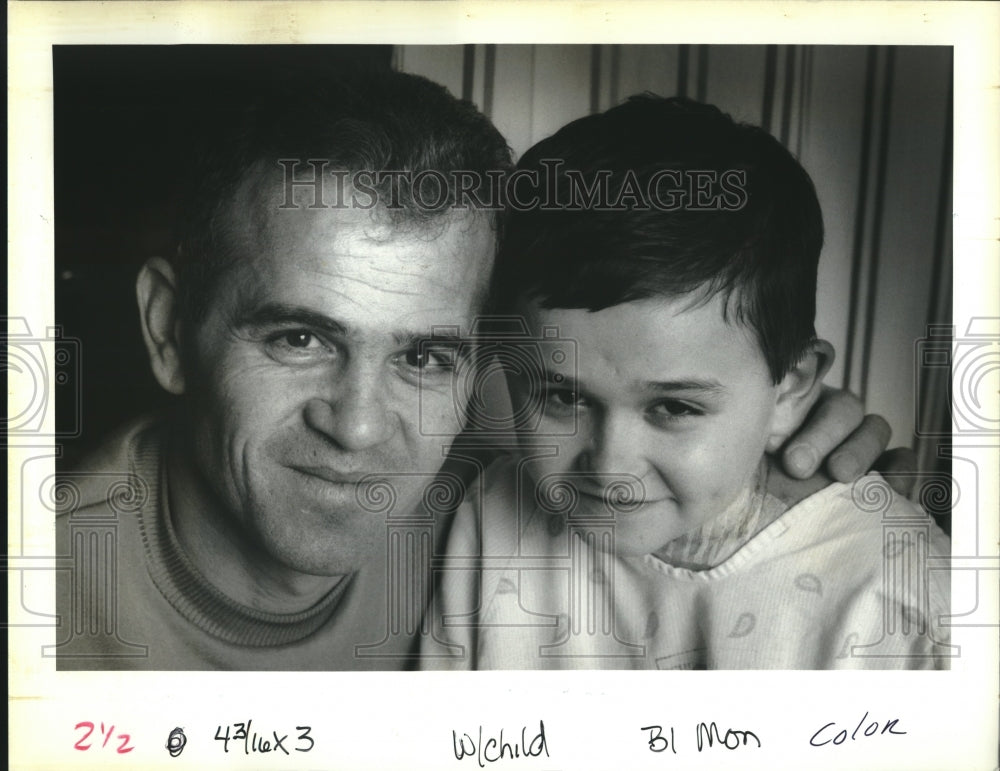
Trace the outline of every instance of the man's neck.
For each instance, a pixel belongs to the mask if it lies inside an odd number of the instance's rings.
[[[188,454],[176,451],[177,443],[170,442],[166,464],[167,477],[165,510],[171,521],[180,547],[197,571],[216,589],[235,602],[259,611],[284,614],[301,612],[315,605],[341,581],[344,576],[320,576],[301,573],[277,561],[254,542],[227,513],[204,479],[190,463]]]

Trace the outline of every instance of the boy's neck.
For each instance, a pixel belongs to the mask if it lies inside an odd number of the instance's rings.
[[[670,542],[654,553],[656,557],[674,566],[695,570],[706,570],[720,565],[788,509],[787,502],[769,494],[769,481],[773,470],[769,457],[764,455],[754,477],[737,500],[717,516],[705,522],[696,530]]]

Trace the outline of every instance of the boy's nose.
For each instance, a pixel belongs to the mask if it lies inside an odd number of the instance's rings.
[[[643,477],[646,465],[639,441],[640,429],[631,422],[627,416],[608,414],[599,422],[590,438],[583,448],[578,458],[578,467],[582,471],[598,475],[606,479],[616,476]]]

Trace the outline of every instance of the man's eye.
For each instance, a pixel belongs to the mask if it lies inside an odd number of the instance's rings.
[[[333,353],[317,335],[307,330],[299,329],[280,331],[267,339],[267,349],[270,356],[280,362],[287,363],[310,363]]]
[[[421,348],[414,348],[406,351],[403,357],[404,363],[410,368],[426,372],[450,372],[455,368],[457,355],[454,349],[446,347],[437,348],[425,346]]]
[[[319,342],[312,333],[302,330],[294,330],[283,334],[280,339],[285,344],[290,348],[305,349],[316,346],[312,345]]]

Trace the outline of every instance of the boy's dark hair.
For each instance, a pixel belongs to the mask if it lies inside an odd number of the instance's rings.
[[[457,99],[442,86],[422,77],[370,66],[353,66],[342,60],[335,71],[323,74],[291,68],[234,84],[204,120],[200,147],[195,147],[179,207],[176,227],[174,264],[179,274],[181,317],[195,327],[206,315],[220,276],[240,257],[229,214],[234,196],[249,170],[264,162],[282,180],[281,158],[303,162],[294,170],[296,180],[310,180],[315,170],[306,160],[326,160],[323,202],[329,206],[337,200],[337,184],[330,172],[439,171],[450,181],[452,171],[471,171],[481,182],[473,194],[484,200],[489,182],[488,171],[508,173],[512,167],[511,152],[501,133],[469,102]],[[394,208],[377,207],[398,226],[425,223],[453,209],[457,191],[449,184],[445,204],[432,210],[413,198],[405,178],[385,177],[382,184],[371,184],[380,202],[391,201]],[[488,214],[495,229],[499,229],[498,215],[495,209]]]
[[[519,201],[533,200],[538,205],[510,208],[494,282],[497,302],[508,311],[519,296],[540,301],[542,307],[600,309],[634,300],[695,293],[702,302],[722,292],[727,313],[755,332],[775,384],[795,365],[814,337],[816,273],[823,237],[821,212],[813,185],[805,170],[781,144],[761,128],[737,123],[717,108],[680,97],[662,98],[645,93],[603,113],[576,120],[529,150],[518,164]],[[580,178],[593,192],[603,173],[608,187],[582,206]]]

